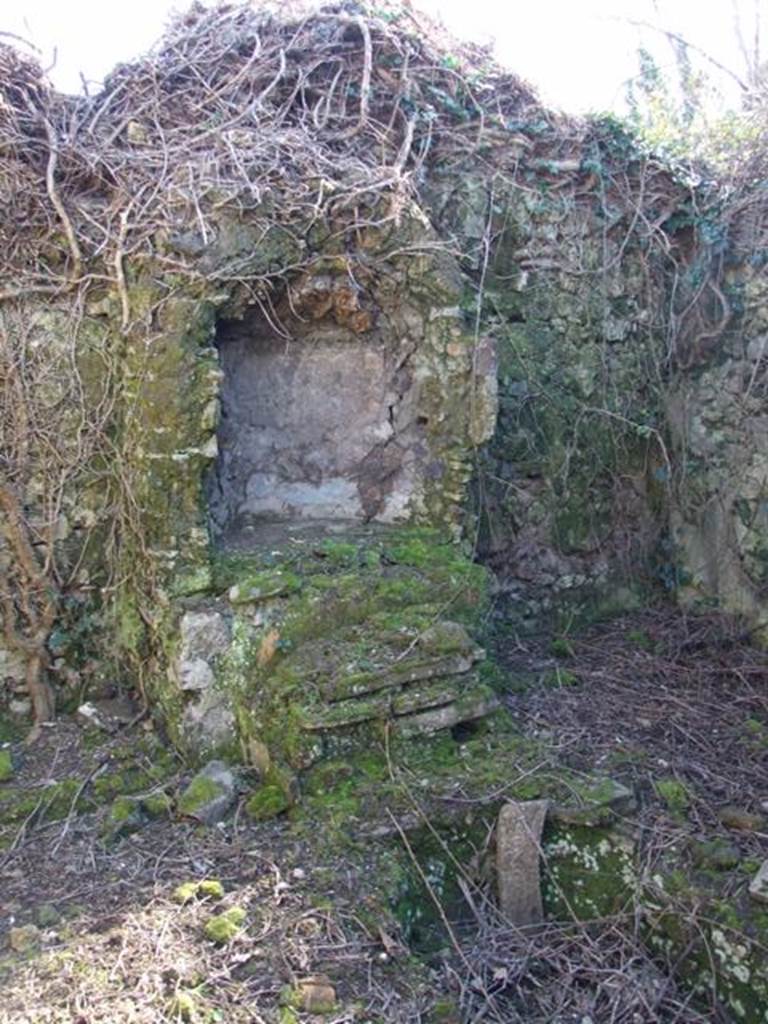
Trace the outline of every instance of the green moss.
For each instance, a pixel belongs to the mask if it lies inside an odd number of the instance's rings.
[[[635,899],[638,881],[634,864],[634,844],[612,828],[572,825],[547,824],[543,839],[545,871],[542,890],[546,914],[560,920],[588,920],[611,915],[620,911]]]
[[[173,800],[169,795],[163,792],[159,792],[143,796],[141,800],[142,809],[150,819],[162,818],[170,815],[173,810]]]
[[[452,823],[438,828],[415,829],[408,832],[412,855],[399,849],[391,851],[387,859],[380,859],[377,865],[385,880],[384,885],[389,893],[392,910],[405,939],[416,952],[431,954],[444,947],[448,940],[445,919],[453,926],[467,925],[471,918],[471,911],[465,899],[461,883],[467,876],[472,877],[471,861],[475,852],[473,840],[477,826],[470,820],[465,824]],[[435,899],[439,900],[440,910],[436,908]]]
[[[376,581],[374,599],[385,608],[396,608],[426,602],[432,594],[433,588],[429,581],[416,575]]]
[[[741,859],[740,851],[725,839],[720,836],[712,840],[696,840],[691,842],[691,853],[694,864],[700,867],[720,871],[726,871],[737,867]]]
[[[213,584],[213,577],[212,568],[207,564],[195,566],[186,572],[177,574],[174,578],[173,587],[173,594],[177,597],[189,596],[200,593],[204,593],[210,590]]]
[[[12,716],[9,714],[5,714],[0,711],[0,743],[4,744],[21,741],[24,737],[27,727],[25,722],[17,716]]]
[[[130,790],[130,786],[121,771],[114,771],[99,776],[93,780],[91,785],[92,791],[97,801],[102,802],[113,799],[113,798]]]
[[[557,657],[568,658],[573,656],[573,650],[570,640],[565,636],[559,636],[553,638],[550,644],[550,648],[553,655]]]
[[[140,805],[136,800],[129,797],[118,797],[113,803],[109,811],[109,820],[114,824],[120,824],[129,821],[137,814]]]
[[[461,654],[473,646],[459,629],[434,625],[448,606],[451,620],[471,626],[479,621],[487,601],[489,577],[486,570],[472,562],[459,548],[436,530],[372,527],[353,529],[342,537],[274,546],[247,554],[217,558],[217,578],[228,582],[230,600],[235,602],[231,644],[217,667],[217,683],[231,701],[237,725],[237,743],[245,751],[255,742],[266,748],[273,763],[292,772],[305,768],[322,753],[324,745],[340,743],[347,749],[367,743],[372,731],[368,719],[388,717],[389,701],[361,693],[409,679],[419,660],[418,637],[431,637],[432,650],[421,650],[421,661]],[[264,814],[278,806],[278,792],[254,798],[254,809],[264,801]],[[269,597],[256,624],[247,605]],[[350,695],[356,698],[355,708],[340,699]]]
[[[690,797],[686,786],[675,778],[654,779],[654,787],[658,795],[669,810],[681,813],[687,811],[690,806]]]
[[[612,779],[605,777],[563,777],[563,782],[569,792],[568,804],[555,806],[551,812],[551,819],[570,825],[586,825],[591,826],[606,825],[635,810],[636,804],[634,793],[626,787]]]
[[[168,1006],[168,1013],[173,1019],[188,1022],[194,1021],[198,1013],[199,1008],[198,1003],[193,994],[187,991],[178,991],[173,996]]]
[[[142,651],[146,638],[146,628],[138,609],[137,597],[126,588],[122,588],[111,610],[111,616],[114,623],[114,632],[118,645],[127,652],[136,655]]]
[[[39,949],[42,941],[42,936],[38,927],[32,923],[9,928],[7,938],[8,942],[14,952],[22,956],[28,956]]]
[[[212,779],[198,774],[190,783],[181,795],[178,801],[177,808],[179,814],[185,816],[194,816],[199,810],[222,794],[223,790],[221,786]]]
[[[580,682],[579,677],[572,672],[559,668],[557,668],[541,675],[539,680],[541,685],[548,689],[559,689],[565,687],[571,687],[578,686]]]
[[[180,884],[174,891],[173,896],[174,901],[181,904],[185,904],[196,898],[198,891],[199,883],[191,881]]]
[[[98,804],[113,800],[117,796],[138,794],[151,788],[171,776],[177,768],[174,756],[155,739],[148,739],[139,743],[138,753],[147,755],[138,759],[136,746],[131,744],[126,747],[113,748],[106,772],[95,777],[90,786],[90,794]],[[158,799],[163,799],[163,794],[158,794]]]
[[[474,729],[463,741],[458,741],[448,732],[408,740],[391,735],[387,745],[382,736],[371,735],[367,750],[354,749],[312,767],[304,777],[302,799],[294,813],[295,828],[305,829],[319,841],[345,844],[354,841],[354,829],[350,830],[349,822],[358,818],[391,826],[390,814],[408,816],[414,811],[409,793],[415,785],[421,807],[435,824],[447,824],[452,820],[451,801],[458,788],[490,824],[504,798],[533,799],[544,795],[562,801],[569,795],[569,773],[563,770],[561,775],[547,770],[546,754],[538,742],[520,736],[500,717]]]
[[[647,651],[652,651],[655,645],[653,640],[647,632],[643,630],[631,630],[626,635],[626,641],[633,646],[639,649]]]
[[[280,596],[284,597],[299,591],[303,584],[301,577],[291,572],[277,569],[272,571],[266,570],[237,583],[229,590],[229,599],[232,604],[243,604],[256,603]]]
[[[433,1006],[429,1012],[427,1018],[428,1024],[460,1024],[462,1018],[460,1010],[455,1000],[445,997],[438,1000]]]
[[[8,781],[13,776],[13,767],[11,751],[9,748],[0,748],[0,783]]]
[[[761,861],[756,859],[748,858],[742,860],[739,866],[740,870],[751,877],[760,869]]]
[[[333,564],[339,566],[346,566],[354,564],[357,561],[359,553],[359,548],[357,544],[329,539],[325,539],[322,543],[319,548],[320,555],[327,559]]]
[[[676,960],[680,974],[687,985],[702,996],[702,1007],[707,1006],[707,997],[715,985],[721,1003],[727,1007],[734,1019],[749,1024],[764,1024],[768,1007],[768,974],[764,938],[768,929],[755,924],[753,908],[738,906],[729,900],[708,899],[706,915],[696,913],[705,897],[702,892],[691,890],[682,904],[666,904],[648,916],[645,939],[655,949]]]
[[[103,835],[108,842],[131,834],[142,828],[149,820],[141,799],[130,796],[119,796],[112,802],[103,826]]]
[[[34,813],[39,815],[38,820],[54,821],[64,817],[72,810],[86,810],[89,803],[82,793],[79,781],[75,779],[67,779],[33,791],[20,788],[16,789],[10,788],[0,792],[0,822],[10,823],[22,821]]]
[[[224,889],[222,883],[216,879],[203,879],[198,884],[198,895],[201,897],[207,897],[213,899],[221,899],[224,895]]]
[[[88,801],[81,795],[78,797],[81,788],[79,779],[73,778],[68,778],[47,787],[43,791],[43,808],[45,817],[51,821],[67,816],[72,810],[85,810]]]
[[[385,549],[386,556],[393,562],[423,568],[434,562],[435,554],[434,544],[441,541],[440,535],[430,531],[419,532],[415,531],[410,531],[400,537],[396,537]]]
[[[189,881],[181,884],[175,889],[172,897],[175,902],[185,904],[197,899],[206,898],[216,900],[224,898],[224,887],[218,879],[204,879],[196,881]]]
[[[282,788],[273,783],[263,785],[253,794],[249,798],[245,804],[245,810],[249,817],[257,821],[264,821],[278,816],[286,811],[291,805],[291,801]]]
[[[226,944],[234,939],[240,931],[246,918],[246,911],[239,907],[231,907],[222,913],[212,917],[205,923],[204,932],[206,938],[220,945]]]

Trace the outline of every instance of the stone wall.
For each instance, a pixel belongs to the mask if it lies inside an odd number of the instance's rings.
[[[141,676],[167,713],[177,715],[184,695],[165,686],[178,637],[176,599],[209,591],[216,544],[251,520],[298,517],[433,525],[458,536],[466,519],[469,481],[473,478],[473,511],[468,531],[477,555],[495,571],[509,620],[523,629],[634,605],[655,593],[710,600],[760,621],[763,545],[761,452],[762,270],[734,265],[728,287],[742,297],[743,312],[695,365],[680,368],[668,358],[675,274],[692,265],[689,234],[673,227],[690,194],[666,177],[666,208],[643,207],[643,224],[654,214],[671,261],[668,267],[628,202],[652,175],[645,162],[596,126],[580,140],[580,159],[529,165],[524,183],[489,178],[482,167],[434,171],[422,207],[395,229],[363,235],[358,252],[319,260],[319,273],[298,275],[268,310],[237,283],[224,287],[220,278],[233,258],[252,272],[292,255],[266,234],[258,215],[233,221],[226,208],[219,213],[215,238],[194,248],[199,274],[169,282],[152,258],[137,265],[128,286],[133,327],[118,331],[119,297],[105,289],[92,295],[79,327],[80,358],[98,381],[100,345],[110,352],[110,379],[119,382],[109,415],[111,438],[119,455],[93,492],[96,505],[108,500],[117,517],[88,512],[88,522],[111,535],[109,546],[88,549],[97,578],[121,580],[105,597],[106,624],[93,627],[118,636],[117,678]],[[4,648],[9,677],[21,676],[25,659]],[[157,258],[190,242],[183,232],[158,246]],[[558,146],[558,127],[550,125],[536,144]],[[78,514],[65,513],[59,529],[81,531]],[[453,239],[461,259],[449,256],[441,239]]]
[[[678,483],[672,514],[672,531],[678,567],[678,596],[687,605],[714,604],[742,616],[756,637],[765,640],[768,621],[768,491],[768,418],[766,414],[765,360],[768,334],[768,278],[760,265],[738,263],[730,269],[724,285],[732,311],[725,326],[696,357],[667,394],[666,413],[675,448]]]
[[[670,303],[668,267],[646,223],[686,201],[685,188],[666,178],[668,209],[648,203],[642,224],[632,220],[633,203],[643,204],[643,188],[661,173],[629,149],[611,126],[597,125],[584,133],[569,161],[520,160],[517,181],[481,180],[469,174],[436,182],[431,207],[443,230],[460,238],[473,277],[481,282],[479,327],[495,339],[499,363],[499,417],[497,429],[477,468],[475,494],[479,554],[498,574],[506,620],[517,627],[539,629],[545,620],[563,625],[584,614],[598,614],[635,605],[666,585],[663,567],[673,472],[663,406],[667,353],[666,321]],[[536,145],[558,150],[559,125],[537,125]],[[672,230],[658,233],[671,254],[680,247]]]
[[[111,460],[119,373],[114,326],[96,314],[61,300],[48,302],[25,301],[14,307],[0,307],[0,370],[4,399],[0,406],[0,691],[1,699],[23,718],[31,711],[28,673],[36,658],[55,683],[64,702],[71,701],[100,678],[100,665],[96,657],[103,589],[111,582],[106,554],[115,539]]]

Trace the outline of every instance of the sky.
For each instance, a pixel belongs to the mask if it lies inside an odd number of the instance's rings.
[[[438,15],[456,35],[485,42],[493,38],[498,59],[536,86],[547,103],[573,113],[622,109],[626,82],[637,70],[636,51],[640,42],[654,47],[660,61],[672,63],[672,52],[662,34],[630,23],[635,22],[658,24],[677,32],[724,64],[738,68],[741,64],[733,26],[733,6],[740,6],[743,26],[749,26],[754,8],[764,8],[768,25],[768,0],[536,0],[520,5],[513,0],[415,0],[415,6]],[[118,62],[130,60],[147,51],[161,34],[169,12],[188,7],[184,0],[133,0],[116,4],[107,0],[0,0],[0,32],[14,32],[38,46],[55,86],[65,92],[81,91],[81,73],[90,83],[98,83]]]

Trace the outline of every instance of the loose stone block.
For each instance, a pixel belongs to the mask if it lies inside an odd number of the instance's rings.
[[[214,824],[222,819],[232,805],[236,796],[234,773],[220,761],[211,761],[194,777],[181,795],[178,805],[179,814],[194,818],[206,825]]]
[[[499,904],[502,914],[512,924],[522,926],[538,924],[543,920],[543,910],[540,879],[540,863],[541,837],[550,801],[540,800],[523,803],[509,802],[501,808],[497,825],[497,869]]]

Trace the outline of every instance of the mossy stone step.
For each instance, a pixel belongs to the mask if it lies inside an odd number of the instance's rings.
[[[380,690],[397,688],[411,683],[423,681],[439,677],[449,677],[462,675],[468,673],[474,664],[484,656],[484,651],[478,646],[472,656],[455,655],[425,659],[415,656],[403,659],[400,663],[378,671],[358,672],[346,676],[342,675],[323,687],[323,694],[330,703],[376,692]]]

